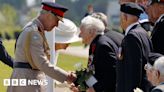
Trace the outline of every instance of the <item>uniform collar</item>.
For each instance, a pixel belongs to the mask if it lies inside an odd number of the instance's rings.
[[[128,33],[134,26],[139,24],[140,23],[136,22],[131,24],[126,28],[125,35],[129,34]]]
[[[96,43],[99,38],[101,35],[97,35],[93,40],[91,43],[91,44]]]
[[[39,19],[35,19],[34,22],[37,26],[39,31],[42,32],[44,32],[44,27],[42,23],[41,23]]]
[[[164,15],[164,14],[162,14],[155,23],[155,25],[159,22]]]

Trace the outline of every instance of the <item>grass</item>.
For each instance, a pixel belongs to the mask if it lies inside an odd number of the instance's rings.
[[[75,42],[70,44],[70,46],[83,46],[82,42],[80,40],[79,42]]]
[[[74,64],[75,65],[77,63],[81,62],[85,68],[86,64],[88,63],[86,62],[87,60],[86,58],[82,58],[69,55],[61,54],[60,54],[58,58],[58,61],[57,66],[58,66],[67,71],[71,70],[75,70]],[[0,90],[1,90],[0,92],[6,92],[6,88],[8,87],[4,87],[3,84],[3,79],[5,79],[10,78],[11,72],[12,74],[12,69],[6,65],[1,62],[0,63]],[[11,41],[4,40],[3,43],[6,49],[13,58],[14,56],[15,40],[9,40]],[[78,43],[74,43],[70,46],[77,46],[81,45],[81,42],[76,42]]]

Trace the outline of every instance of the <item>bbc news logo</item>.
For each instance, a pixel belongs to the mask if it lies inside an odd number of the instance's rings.
[[[39,85],[45,86],[48,85],[48,80],[39,80],[33,79],[35,80],[21,79],[4,79],[3,81],[3,85],[6,86],[27,86],[32,85],[30,86]]]

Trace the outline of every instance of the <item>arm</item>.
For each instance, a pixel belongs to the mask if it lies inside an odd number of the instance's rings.
[[[125,39],[124,50],[124,61],[123,61],[125,64],[125,72],[124,70],[125,76],[125,88],[126,92],[130,92],[133,91],[134,88],[139,87],[140,87],[140,85],[142,77],[142,62],[143,64],[142,57],[142,46],[141,48],[140,43],[138,39],[134,36],[130,34],[128,35],[127,35]]]
[[[63,82],[67,80],[68,74],[67,72],[57,67],[51,66],[50,65],[49,61],[45,53],[44,54],[43,40],[40,34],[36,31],[34,31],[33,33],[32,31],[31,40],[30,49],[32,58],[34,63],[38,68],[38,69],[42,71],[46,74],[54,79],[59,80],[57,81]]]
[[[3,60],[1,61],[11,67],[13,67],[13,58],[9,55],[5,49],[5,47],[3,45],[2,41],[0,39],[0,60]]]

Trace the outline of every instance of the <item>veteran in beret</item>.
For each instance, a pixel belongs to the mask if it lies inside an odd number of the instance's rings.
[[[151,36],[152,44],[153,42],[154,52],[159,53],[164,55],[164,42],[163,44],[164,40],[164,30],[163,32],[164,26],[164,0],[148,0],[147,6],[147,10],[150,20],[154,26]]]
[[[139,88],[143,90],[145,92],[149,92],[148,90],[151,86],[150,82],[147,79],[146,75],[146,71],[144,70],[144,66],[148,61],[148,56],[150,52],[152,49],[151,41],[148,36],[146,30],[144,30],[138,22],[139,17],[138,16],[142,14],[142,9],[138,4],[132,3],[126,3],[121,5],[121,10],[120,8],[121,14],[121,26],[122,28],[125,32],[125,36],[121,44],[121,47],[119,48],[119,52],[118,56],[119,60],[117,63],[117,68],[116,73],[117,77],[116,81],[117,85],[116,87],[117,92],[133,92],[134,89],[138,87]]]
[[[50,2],[42,2],[42,9],[40,13],[37,17],[37,18],[28,23],[23,29],[23,30],[18,39],[16,44],[15,57],[14,67],[11,79],[26,79],[26,86],[20,86],[19,84],[16,86],[14,86],[10,85],[7,90],[7,92],[45,92],[46,90],[46,85],[38,85],[40,84],[30,85],[28,84],[28,80],[40,80],[44,81],[47,79],[46,78],[45,74],[58,81],[61,82],[68,81],[66,82],[70,83],[75,80],[75,76],[71,73],[67,73],[67,72],[58,67],[54,67],[51,65],[50,64],[50,55],[49,50],[50,50],[46,39],[45,36],[45,31],[51,31],[54,27],[58,26],[58,22],[61,21],[64,16],[64,14],[68,9],[56,3]]]

